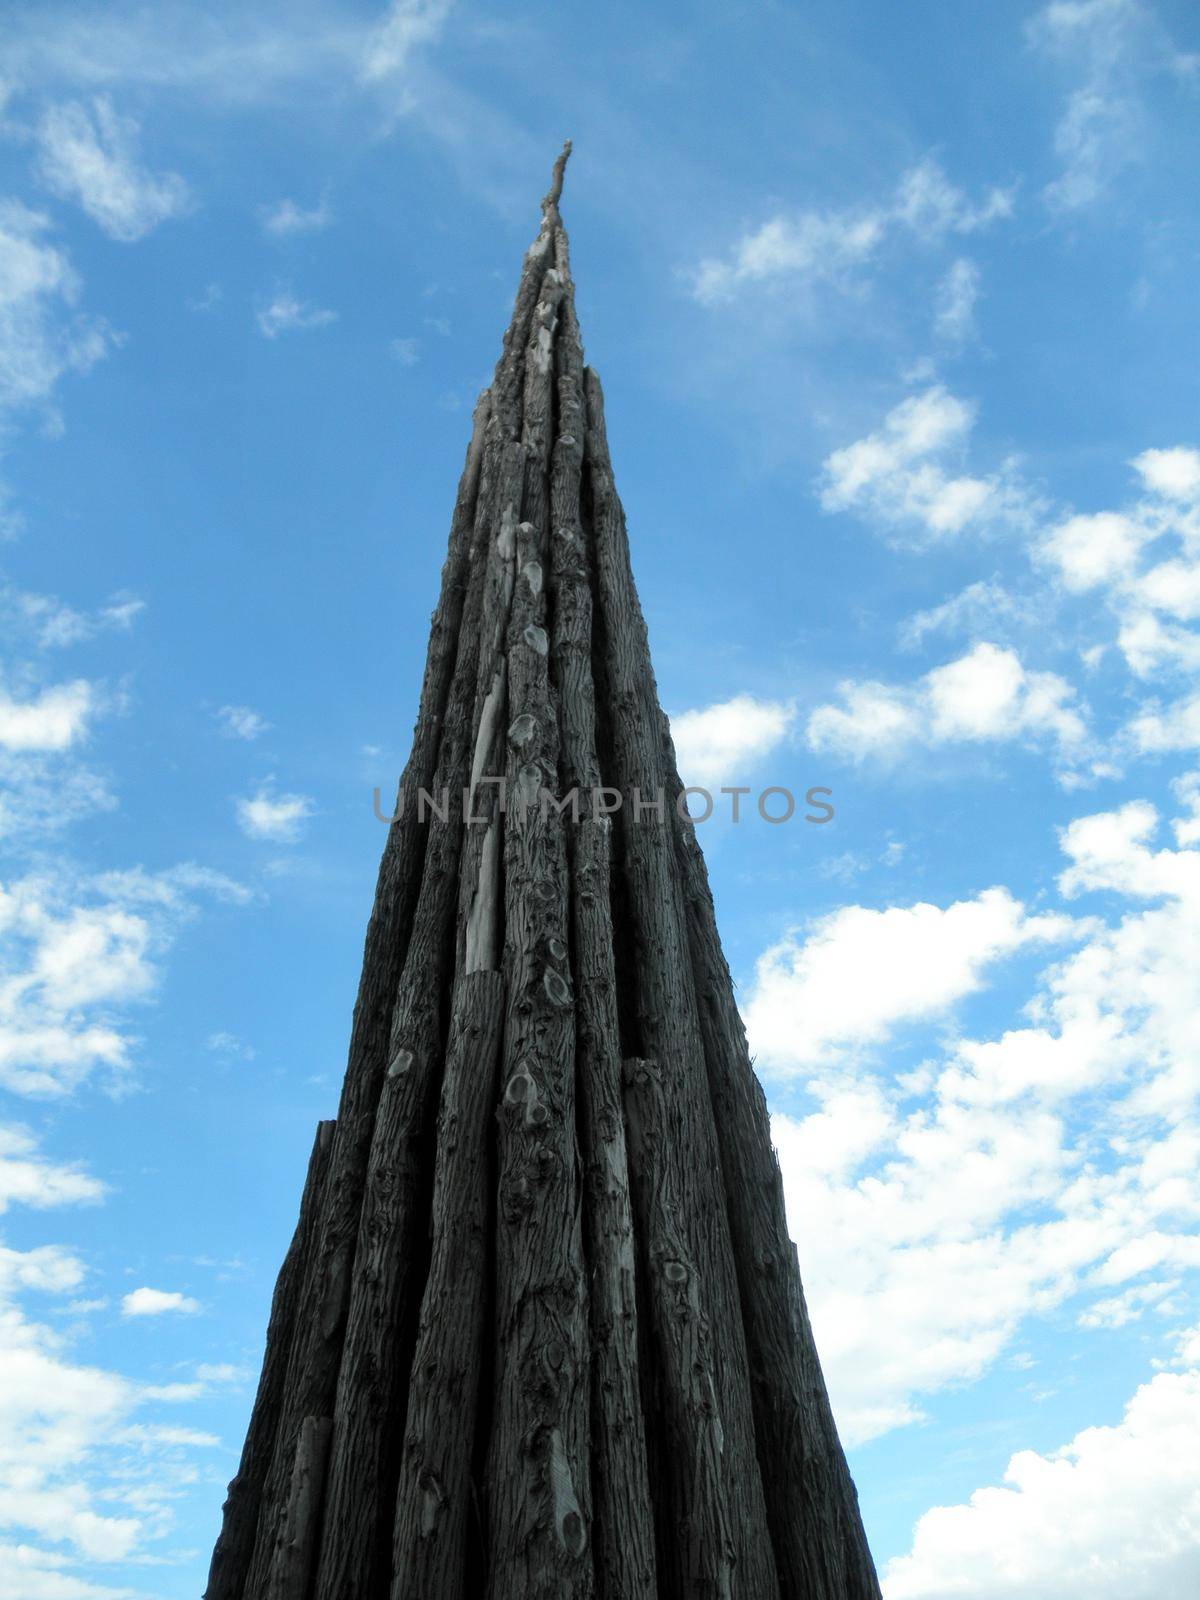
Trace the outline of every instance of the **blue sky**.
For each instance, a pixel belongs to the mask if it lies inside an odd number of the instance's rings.
[[[83,5],[5,6],[0,71],[0,614],[0,1209],[0,1600],[173,1600],[198,1594],[247,1417],[273,1278],[289,1237],[315,1121],[333,1114],[382,832],[370,800],[403,766],[471,402],[489,376],[554,152],[575,139],[564,199],[588,355],[605,379],[613,450],[663,699],[694,783],[830,787],[837,815],[827,826],[716,817],[702,828],[724,939],[771,1107],[814,1323],[888,1600],[1049,1600],[1086,1573],[1096,1600],[1146,1600],[1200,1581],[1200,1111],[1200,417],[1197,412],[1200,18],[1184,1],[1081,0],[970,7],[873,1],[740,5]]]

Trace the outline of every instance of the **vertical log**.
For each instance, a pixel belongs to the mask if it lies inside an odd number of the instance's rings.
[[[587,477],[596,568],[598,625],[613,779],[624,795],[620,832],[628,927],[616,933],[632,941],[631,969],[643,1053],[656,1060],[680,1127],[672,1152],[672,1179],[682,1226],[722,1353],[715,1394],[723,1431],[723,1457],[730,1487],[730,1519],[736,1550],[732,1591],[738,1600],[774,1600],[777,1582],[754,1436],[744,1332],[712,1108],[707,1087],[686,933],[675,874],[673,836],[663,801],[664,779],[660,756],[660,717],[644,622],[631,573],[623,512],[614,489],[604,425],[603,397],[598,378],[589,368],[584,376],[588,410]],[[638,799],[661,802],[664,809],[639,814]],[[674,1535],[668,1530],[665,1543],[670,1552]],[[660,1528],[660,1562],[665,1548]]]
[[[562,787],[582,791],[583,818],[568,829],[576,999],[576,1057],[584,1210],[584,1241],[589,1274],[594,1561],[602,1600],[655,1600],[654,1514],[650,1497],[639,1367],[635,1260],[621,1084],[621,1060],[610,892],[611,825],[606,817],[591,819],[591,792],[600,785],[592,660],[592,604],[590,575],[580,515],[580,483],[585,425],[580,344],[564,237],[556,262],[565,285],[557,354],[559,403],[551,489],[551,591],[553,613],[549,651],[559,705],[561,741],[559,770]]]
[[[880,1589],[859,1513],[857,1496],[838,1436],[808,1317],[795,1250],[788,1231],[781,1173],[773,1147],[767,1101],[753,1068],[718,933],[706,869],[693,824],[673,804],[677,857],[683,881],[708,1076],[716,1118],[747,1340],[758,1445],[783,1600],[879,1600]],[[683,792],[665,719],[662,732],[664,759],[672,773],[671,800]]]
[[[204,1600],[241,1600],[253,1548],[264,1481],[269,1467],[282,1400],[288,1360],[295,1333],[296,1305],[320,1205],[334,1129],[333,1121],[319,1122],[302,1194],[298,1224],[277,1279],[267,1329],[263,1366],[237,1474],[230,1483],[223,1511],[222,1529],[213,1552]]]
[[[472,1536],[472,1463],[486,1316],[491,1207],[487,1166],[503,1020],[503,979],[497,971],[478,971],[457,979],[441,1099],[432,1221],[433,1254],[425,1290],[410,1382],[401,1473],[397,1492],[391,1600],[476,1600],[465,1591],[468,1546]]]
[[[313,1559],[318,1536],[326,1467],[333,1424],[330,1418],[305,1417],[298,1435],[287,1503],[265,1592],[266,1600],[306,1600],[311,1584]]]
[[[562,819],[539,804],[540,789],[556,786],[557,719],[545,654],[527,641],[527,629],[544,629],[543,532],[524,522],[518,527],[518,575],[509,634],[509,809],[505,830],[505,975],[507,984],[503,1080],[498,1134],[499,1202],[496,1255],[496,1393],[487,1471],[489,1546],[488,1600],[587,1600],[594,1592],[590,1544],[587,1317],[575,1138],[573,998],[570,981],[565,854]]]
[[[660,1389],[672,1462],[672,1535],[677,1591],[682,1600],[732,1600],[736,1555],[733,1532],[733,1489],[725,1449],[725,1430],[716,1394],[717,1349],[722,1347],[724,1330],[712,1327],[704,1284],[686,1240],[672,1174],[671,1153],[682,1135],[679,1120],[669,1109],[657,1063],[634,1059],[624,1063],[625,1107],[642,1266],[648,1286],[649,1312],[660,1377]]]

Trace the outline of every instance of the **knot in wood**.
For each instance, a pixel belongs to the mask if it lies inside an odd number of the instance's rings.
[[[526,1114],[526,1123],[530,1126],[542,1126],[548,1121],[549,1115],[547,1108],[542,1102],[529,1104]]]
[[[539,626],[531,623],[526,626],[522,635],[525,645],[538,655],[544,657],[548,652],[548,639],[545,630]]]
[[[528,586],[532,596],[536,598],[540,595],[542,588],[543,576],[541,563],[535,560],[529,560],[521,567],[521,574]]]
[[[510,1079],[505,1090],[505,1098],[508,1103],[513,1104],[521,1103],[531,1096],[536,1095],[536,1087],[533,1079],[526,1069],[520,1068]]]
[[[670,1283],[681,1284],[687,1281],[689,1275],[687,1267],[682,1263],[674,1260],[665,1262],[663,1269],[664,1278]]]
[[[571,1003],[571,996],[569,986],[560,974],[552,968],[547,968],[543,976],[543,987],[546,995],[551,1004],[561,1008],[567,1008]]]
[[[528,744],[536,735],[538,728],[538,723],[532,715],[525,713],[515,718],[508,731],[508,737],[513,745],[520,748]],[[540,782],[540,772],[538,776]]]
[[[557,938],[552,937],[548,940],[547,947],[549,954],[553,960],[560,962],[565,961],[567,954],[567,950],[565,944]]]
[[[406,1048],[400,1048],[393,1057],[387,1069],[387,1078],[393,1079],[403,1075],[409,1071],[413,1062],[413,1052]]]

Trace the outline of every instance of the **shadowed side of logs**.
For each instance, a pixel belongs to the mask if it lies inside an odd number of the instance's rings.
[[[313,1554],[319,1534],[325,1476],[333,1424],[330,1418],[305,1417],[302,1422],[298,1437],[286,1506],[277,1537],[277,1543],[265,1593],[265,1600],[305,1600],[309,1588]]]
[[[668,1153],[680,1224],[704,1288],[722,1361],[716,1371],[717,1401],[724,1427],[723,1452],[732,1487],[731,1524],[736,1551],[734,1594],[741,1600],[775,1600],[777,1580],[755,1443],[742,1315],[712,1108],[708,1090],[670,822],[663,809],[644,809],[655,801],[662,807],[661,720],[644,622],[631,573],[623,512],[614,487],[604,426],[603,397],[597,376],[587,368],[584,380],[588,411],[585,511],[589,513],[595,564],[597,651],[607,715],[607,776],[624,794],[619,834],[624,916],[614,938],[627,941],[639,1051],[657,1061],[678,1127]]]
[[[757,1438],[783,1600],[879,1600],[879,1585],[860,1516],[857,1496],[837,1433],[809,1321],[795,1251],[788,1230],[781,1173],[773,1147],[766,1097],[752,1068],[744,1030],[718,933],[704,859],[692,824],[673,806],[677,858],[683,881],[706,1062],[718,1130],[750,1362]],[[662,731],[664,759],[672,775],[671,801],[682,791],[665,717]]]
[[[318,1126],[301,1200],[299,1220],[276,1282],[268,1325],[263,1366],[237,1474],[230,1483],[224,1508],[222,1528],[215,1547],[203,1600],[241,1600],[255,1538],[261,1494],[270,1459],[281,1406],[289,1353],[293,1343],[296,1306],[307,1254],[319,1210],[334,1129],[333,1121],[322,1121]]]
[[[455,988],[450,1038],[441,1094],[433,1207],[433,1253],[424,1295],[409,1388],[402,1466],[396,1501],[391,1600],[476,1600],[464,1590],[473,1516],[471,1472],[488,1301],[488,1258],[493,1218],[487,1171],[503,1020],[503,979],[497,971],[479,971],[459,978]]]

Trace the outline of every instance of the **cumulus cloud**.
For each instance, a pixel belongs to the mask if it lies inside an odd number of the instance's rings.
[[[888,239],[902,233],[931,243],[949,236],[970,234],[1012,214],[1012,195],[996,188],[976,204],[948,180],[940,165],[930,157],[904,172],[890,201],[875,206],[824,211],[782,212],[742,235],[725,258],[706,258],[691,273],[694,297],[709,306],[734,299],[749,284],[841,283],[874,257]]]
[[[53,1162],[41,1154],[37,1140],[29,1130],[15,1125],[0,1125],[0,1213],[16,1202],[39,1209],[99,1201],[105,1193],[104,1186],[74,1163]]]
[[[76,681],[48,688],[31,698],[21,701],[0,690],[0,748],[11,751],[62,751],[81,740],[96,709],[97,698],[94,686],[85,680]]]
[[[330,325],[337,320],[337,312],[317,307],[302,301],[289,290],[281,289],[256,314],[257,323],[264,337],[273,339],[286,332],[311,330]]]
[[[808,1107],[772,1118],[789,1210],[822,1357],[840,1423],[851,1440],[867,1438],[921,1417],[923,1395],[977,1378],[1010,1349],[1027,1319],[1070,1305],[1082,1334],[1155,1315],[1195,1289],[1200,1257],[1200,1210],[1193,1179],[1200,1146],[1200,980],[1194,956],[1200,904],[1200,852],[1159,844],[1160,817],[1145,801],[1076,819],[1063,830],[1059,891],[1073,901],[1103,893],[1083,917],[1028,909],[1002,888],[948,906],[846,907],[763,953],[744,1010],[761,1068]],[[1023,1017],[1003,1031],[963,1034],[953,1008],[998,979],[1007,960],[1042,948],[1052,956],[1032,984]],[[883,1044],[894,1061],[913,1023],[938,1024],[941,1040],[910,1071],[885,1073],[876,1064]],[[1184,809],[1175,837],[1190,837],[1200,785],[1178,785]]]
[[[1084,1573],[1088,1595],[1098,1600],[1151,1600],[1194,1592],[1200,1584],[1200,1372],[1161,1373],[1136,1391],[1118,1424],[1085,1428],[1063,1447],[1046,1455],[1027,1449],[1011,1457],[1001,1485],[977,1489],[965,1504],[935,1507],[919,1518],[910,1552],[889,1562],[882,1582],[886,1600],[1040,1600],[1053,1600],[1077,1587]]]
[[[1071,935],[1074,924],[1068,918],[1032,915],[1003,888],[991,888],[972,899],[942,907],[927,903],[877,910],[849,905],[771,946],[758,960],[745,1014],[752,1045],[770,1074],[791,1074],[824,1064],[840,1053],[880,1044],[900,1025],[942,1016],[959,1000],[981,987],[988,967],[1027,945],[1061,941]]]
[[[235,802],[235,811],[239,827],[248,837],[279,842],[294,842],[301,836],[305,822],[315,813],[315,805],[310,797],[298,794],[276,794],[270,785],[262,786],[251,796],[240,798]]]
[[[169,1313],[196,1314],[201,1309],[198,1301],[177,1291],[164,1291],[149,1287],[140,1287],[124,1295],[121,1302],[122,1314],[127,1317],[157,1316]]]
[[[191,200],[186,182],[176,173],[154,173],[140,163],[136,149],[137,123],[118,115],[108,97],[100,96],[89,107],[76,101],[49,107],[37,127],[38,171],[41,181],[60,197],[76,201],[107,234],[122,242],[135,242],[166,220],[186,210]]]
[[[1083,756],[1088,723],[1073,688],[1057,674],[1026,669],[1015,652],[983,641],[962,656],[930,671],[910,686],[848,680],[839,685],[839,701],[817,707],[808,717],[805,736],[811,749],[853,760],[894,759],[910,749],[1019,740],[1049,744],[1066,772]]]
[[[679,767],[684,783],[711,788],[723,782],[735,783],[784,740],[795,718],[794,707],[787,703],[759,699],[747,694],[703,708],[678,713],[671,718],[671,729]]]
[[[952,459],[961,457],[975,420],[975,407],[938,385],[904,399],[886,417],[881,429],[832,452],[824,462],[820,489],[821,505],[827,512],[853,510],[887,533],[928,542],[953,537],[969,527],[984,528],[999,524],[1025,524],[1036,508],[1033,499],[1016,478],[1010,463],[991,476],[981,477],[953,470]]]

